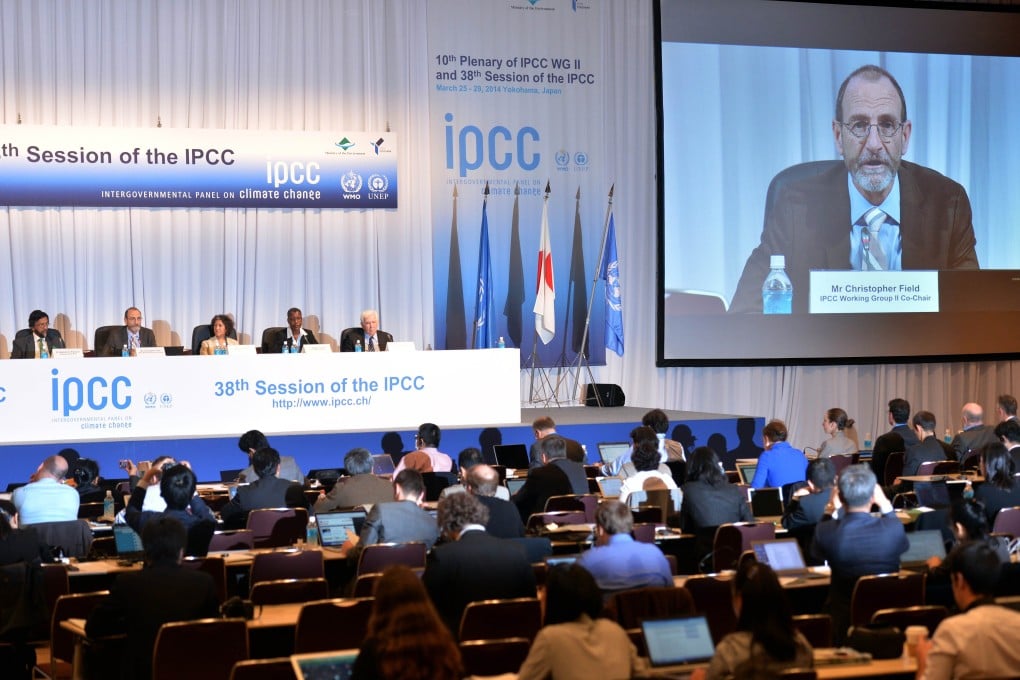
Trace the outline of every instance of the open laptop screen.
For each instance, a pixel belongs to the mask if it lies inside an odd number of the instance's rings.
[[[945,557],[945,547],[941,530],[936,529],[907,532],[907,537],[909,545],[907,551],[902,554],[900,560],[902,565],[918,565],[926,562],[928,558],[935,556],[941,558]]]
[[[752,481],[756,472],[757,463],[737,463],[736,466],[737,471],[740,477],[741,483],[746,484],[751,484]]]
[[[609,464],[613,462],[621,456],[629,452],[632,445],[628,442],[603,442],[597,444],[598,451],[601,459],[604,464]]]
[[[497,464],[501,465],[511,469],[528,469],[530,464],[530,460],[527,446],[523,444],[505,444],[503,445],[494,445],[493,448]]]
[[[705,615],[692,616],[642,621],[642,628],[650,660],[653,666],[709,662],[714,653],[714,645]]]
[[[348,530],[359,536],[367,514],[362,510],[354,510],[350,511],[344,511],[317,513],[316,522],[320,544],[325,547],[339,547],[345,542]]]
[[[376,454],[372,455],[373,465],[373,474],[378,475],[391,475],[395,470],[395,466],[392,457],[386,453]]]
[[[290,657],[295,677],[299,680],[347,680],[352,677],[353,666],[359,652],[358,648],[309,654],[297,654]]]
[[[126,559],[140,559],[144,553],[143,543],[138,533],[133,530],[130,526],[121,524],[113,524],[113,531],[116,551],[119,558]]]
[[[777,539],[770,541],[752,541],[752,547],[757,561],[768,565],[778,574],[802,571],[807,569],[798,542],[794,539]]]

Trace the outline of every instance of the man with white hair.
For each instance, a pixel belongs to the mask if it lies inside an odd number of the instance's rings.
[[[978,451],[987,444],[997,442],[993,427],[983,424],[983,409],[978,403],[966,403],[962,409],[961,416],[962,430],[952,439],[951,444],[957,459],[961,461],[972,451]]]

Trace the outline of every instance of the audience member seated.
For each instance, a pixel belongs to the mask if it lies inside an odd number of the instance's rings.
[[[485,464],[479,464],[473,466],[467,473],[466,483],[467,487],[467,492],[475,496],[480,503],[489,510],[489,518],[485,525],[486,532],[498,538],[517,538],[525,536],[525,528],[517,509],[511,502],[498,497],[497,491],[507,488],[499,484],[499,476],[495,469]]]
[[[62,456],[51,456],[45,459],[30,479],[29,483],[14,490],[11,497],[11,501],[17,510],[19,527],[39,523],[77,520],[80,501],[77,491],[71,486],[63,484],[68,472],[68,462]]]
[[[663,473],[660,469],[660,460],[661,454],[656,442],[645,439],[639,443],[635,443],[631,463],[634,467],[635,474],[627,477],[621,486],[620,501],[627,503],[631,495],[636,491],[674,489],[678,488],[670,473]]]
[[[49,559],[48,548],[31,527],[18,528],[17,520],[0,507],[0,565],[13,564],[18,562],[37,563]]]
[[[443,489],[440,494],[440,498],[455,493],[461,493],[465,491],[469,473],[476,465],[484,464],[484,458],[481,452],[478,448],[470,447],[461,451],[458,456],[458,464],[460,483],[451,485]],[[494,494],[496,497],[505,501],[509,501],[510,497],[509,490],[504,486],[497,484]]]
[[[350,450],[344,457],[344,467],[348,476],[339,479],[329,493],[321,492],[314,506],[315,513],[325,512],[342,508],[361,506],[369,508],[376,503],[387,502],[393,500],[393,488],[390,481],[372,474],[373,468],[372,454],[366,449],[358,447]]]
[[[258,479],[250,484],[239,486],[233,498],[221,509],[220,515],[227,529],[244,528],[250,511],[259,509],[289,507],[296,508],[307,508],[308,504],[301,485],[291,481],[276,477],[281,467],[279,452],[272,448],[264,448],[256,451],[252,457],[252,463]]]
[[[820,444],[818,451],[818,457],[829,457],[833,455],[845,455],[857,453],[858,449],[857,443],[847,436],[845,429],[853,427],[855,421],[849,418],[847,413],[842,408],[831,408],[826,411],[822,424],[828,438]]]
[[[238,441],[238,448],[247,454],[250,463],[239,475],[237,481],[250,483],[258,480],[258,475],[250,461],[256,451],[263,448],[269,448],[270,444],[264,434],[257,430],[251,430],[242,434]],[[280,470],[277,476],[281,479],[293,481],[303,485],[305,481],[304,476],[294,457],[280,455]]]
[[[906,448],[903,476],[915,476],[922,462],[947,460],[952,457],[951,452],[947,453],[948,444],[941,442],[935,434],[936,422],[934,414],[928,411],[919,411],[912,417],[912,425],[920,443]]]
[[[953,502],[947,520],[954,538],[954,544],[959,545],[969,542],[984,542],[996,553],[1002,563],[1010,560],[1008,539],[1002,536],[991,536],[984,506],[981,502],[973,499],[963,499]],[[925,586],[926,592],[925,603],[945,606],[951,609],[954,605],[951,587],[949,570],[947,562],[934,554],[927,559],[928,568]]]
[[[550,416],[542,416],[533,421],[532,425],[535,439],[540,440],[548,436],[553,435],[562,436],[557,434],[555,421]],[[578,441],[569,438],[563,437],[567,448],[567,459],[583,464],[582,465],[586,463],[586,454],[583,447]]]
[[[889,432],[879,436],[874,444],[871,462],[872,468],[876,476],[880,481],[884,480],[885,465],[890,453],[897,452],[905,452],[908,447],[919,443],[917,436],[909,423],[910,419],[910,405],[908,401],[900,398],[891,399],[888,405],[888,421],[892,428]]]
[[[228,345],[238,345],[237,340],[231,336],[234,330],[233,320],[228,316],[224,314],[218,314],[213,316],[209,325],[211,332],[211,336],[200,343],[200,355],[216,355],[217,352],[226,353]]]
[[[403,456],[396,467],[395,475],[407,467],[421,472],[451,472],[453,468],[452,458],[438,449],[441,438],[441,429],[433,423],[423,423],[419,428],[416,437],[416,444],[417,450]]]
[[[1020,647],[1017,643],[1017,632],[1020,628],[1020,612],[996,604],[993,598],[1001,569],[1000,560],[987,544],[980,542],[970,542],[956,547],[947,558],[954,599],[962,614],[944,619],[939,625],[931,641],[922,639],[918,644],[918,662],[917,677],[926,679],[959,678],[997,678],[1016,677],[1020,664]]]
[[[839,518],[832,521],[820,521],[816,526],[812,554],[817,559],[827,561],[831,568],[831,583],[829,597],[829,612],[832,617],[834,641],[842,645],[849,624],[850,602],[854,586],[860,576],[897,572],[900,566],[900,555],[909,548],[903,526],[869,466],[861,464],[847,467],[840,475],[838,481],[838,494],[833,495],[831,505],[826,508],[827,514],[839,510]],[[872,504],[878,505],[880,516],[871,516]]]
[[[666,438],[666,434],[669,430],[669,421],[665,412],[661,409],[653,409],[644,414],[642,418],[642,426],[650,427],[655,432],[659,445],[662,462],[673,461],[682,461],[686,460],[684,448],[680,442]]]
[[[685,532],[694,533],[726,523],[754,521],[745,495],[738,486],[729,483],[716,454],[710,447],[696,447],[690,457],[686,481],[683,487],[683,502],[681,510],[681,525]]]
[[[998,424],[995,428],[994,432],[1008,450],[1016,471],[1020,472],[1020,421],[1015,419],[1004,421]]]
[[[188,535],[186,546],[187,554],[203,556],[207,553],[209,541],[215,529],[216,521],[212,512],[196,492],[196,478],[191,469],[184,463],[149,468],[139,481],[130,498],[125,511],[126,522],[140,535],[148,522],[161,517],[171,517],[178,520],[184,527]],[[158,485],[167,510],[161,512],[146,510],[144,506],[148,487]]]
[[[978,451],[987,444],[998,442],[999,440],[995,433],[994,426],[983,424],[983,409],[978,403],[967,403],[962,407],[961,418],[962,430],[955,435],[950,444],[955,454],[955,459],[962,462],[969,453]]]
[[[81,503],[102,502],[105,497],[105,490],[101,487],[100,470],[98,462],[92,459],[82,458],[72,466],[72,476],[75,482],[75,486]]]
[[[997,412],[1000,422],[1010,420],[1017,420],[1018,406],[1018,401],[1014,396],[1007,394],[997,396]]]
[[[787,441],[789,431],[781,420],[771,420],[763,429],[762,433],[765,450],[759,457],[754,476],[751,482],[753,488],[775,487],[780,488],[787,484],[804,481],[807,459],[802,451],[791,446]]]
[[[153,485],[147,488],[143,504],[143,511],[163,512],[166,508],[166,502],[162,497],[159,485]],[[129,476],[129,488],[133,492],[142,476],[139,472],[139,468],[130,460],[124,460],[124,468]],[[161,468],[177,463],[171,456],[161,456],[151,461],[150,467]],[[125,524],[126,508],[118,514],[118,522]]]
[[[781,670],[792,668],[811,668],[813,664],[813,649],[801,633],[794,628],[790,605],[776,575],[769,566],[752,561],[743,561],[732,581],[733,606],[737,616],[737,629],[720,640],[708,669],[696,669],[691,680],[721,680],[725,678],[747,678],[776,677]]]
[[[647,670],[647,664],[638,654],[626,631],[615,622],[598,616],[602,609],[601,593],[595,580],[589,572],[577,564],[561,564],[551,568],[546,579],[546,601],[544,626],[537,635],[526,659],[519,670],[518,680],[572,680],[578,678],[630,678]]]
[[[219,604],[213,579],[208,573],[181,566],[188,534],[179,519],[165,515],[153,518],[142,527],[141,536],[144,548],[145,562],[142,570],[120,573],[111,587],[109,597],[103,600],[88,617],[85,631],[91,639],[126,633],[127,639],[121,661],[121,678],[139,679],[151,677],[151,664],[157,632],[164,623],[199,619],[218,616]]]
[[[637,474],[637,470],[632,459],[633,454],[643,442],[649,442],[660,451],[660,456],[657,471],[666,476],[672,476],[670,468],[663,462],[661,451],[661,443],[654,429],[648,426],[641,425],[632,429],[629,435],[631,447],[621,458],[626,460],[621,464],[614,463],[606,465],[602,468],[612,467],[618,471],[614,475],[624,479]]]
[[[441,618],[455,637],[459,634],[459,626],[464,610],[470,602],[491,599],[502,599],[537,596],[534,572],[523,548],[518,542],[497,538],[486,533],[484,526],[488,518],[488,510],[472,494],[455,494],[440,501],[438,507],[438,523],[446,542],[436,546],[429,555],[423,578],[423,582]]]
[[[597,507],[594,535],[594,547],[582,554],[576,562],[591,573],[599,587],[605,594],[642,587],[665,587],[673,585],[672,571],[662,551],[654,544],[636,542],[631,534],[634,522],[631,510],[621,501],[605,500]],[[659,451],[654,450],[656,457]]]
[[[566,446],[563,438],[555,435],[539,440],[543,465],[530,470],[526,482],[512,498],[519,511],[522,521],[526,521],[531,514],[542,512],[549,497],[559,495],[584,494],[588,492],[587,480],[583,466],[566,458]]]
[[[375,503],[368,513],[359,536],[349,533],[348,540],[342,547],[342,552],[350,554],[350,562],[356,565],[361,551],[365,546],[381,543],[423,542],[430,550],[438,538],[439,533],[435,518],[421,507],[424,500],[424,482],[420,473],[412,468],[396,474],[392,483],[394,501]]]
[[[12,680],[26,680],[32,677],[32,669],[37,663],[35,648],[31,642],[33,632],[43,633],[48,625],[48,615],[40,589],[27,587],[41,570],[40,563],[48,558],[48,548],[32,528],[18,529],[16,519],[10,516],[6,510],[0,507],[0,566],[19,565],[6,570],[5,576],[13,576],[15,571],[25,576],[20,584],[5,579],[0,597],[8,606],[0,607],[0,641],[5,648],[0,655],[0,677]]]
[[[792,497],[787,500],[781,525],[788,530],[794,530],[806,527],[813,527],[820,521],[831,498],[836,476],[835,465],[827,458],[816,458],[807,464],[807,484],[792,492]]]
[[[981,454],[981,472],[985,479],[984,483],[977,486],[974,492],[974,498],[983,502],[989,523],[993,525],[995,517],[1002,508],[1020,506],[1020,484],[1017,480],[1013,463],[1008,451],[1003,443],[993,443],[984,447]]]
[[[387,569],[375,585],[373,606],[365,637],[351,675],[352,680],[459,680],[464,676],[459,649],[449,631],[440,619],[418,576],[406,566],[398,565]]]

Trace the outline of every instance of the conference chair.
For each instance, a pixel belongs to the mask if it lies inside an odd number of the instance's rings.
[[[427,549],[425,544],[421,542],[409,542],[405,543],[382,543],[365,546],[359,557],[356,572],[357,576],[370,573],[382,573],[387,567],[397,564],[405,565],[413,569],[425,567]]]
[[[103,349],[105,347],[110,334],[113,330],[121,326],[118,325],[107,325],[96,328],[94,335],[93,350],[96,355],[100,356]]]
[[[185,557],[182,561],[182,566],[199,571],[203,571],[209,574],[213,579],[218,600],[222,603],[227,599],[227,581],[226,566],[224,557],[208,555],[204,557],[191,556]]]
[[[349,344],[353,346],[356,340],[363,341],[364,335],[364,330],[359,326],[355,327],[350,327],[343,330],[340,335],[339,346],[342,347],[346,346],[350,337],[351,339]],[[367,352],[367,347],[362,346],[362,350]]]
[[[58,597],[52,609],[49,646],[49,663],[36,665],[33,671],[33,676],[52,680],[71,678],[75,644],[75,635],[61,627],[61,622],[71,618],[87,618],[94,608],[110,594],[108,590],[94,592],[62,595]]]
[[[645,587],[616,592],[606,597],[603,615],[614,620],[626,630],[640,629],[642,620],[689,615],[695,613],[696,609],[694,600],[690,592],[685,587]]]
[[[276,334],[284,330],[287,327],[275,326],[264,329],[261,336],[260,353],[265,354],[269,353],[273,351],[273,339]]]
[[[257,584],[264,581],[273,581],[283,579],[308,579],[325,577],[322,552],[317,550],[299,551],[291,551],[260,553],[255,555],[251,564],[249,580],[252,589]]]
[[[837,477],[841,472],[854,463],[853,456],[856,454],[838,454],[830,456],[830,459],[835,469]]]
[[[97,502],[79,503],[78,518],[81,519],[96,519],[102,516],[104,511],[104,502],[101,501]]]
[[[921,605],[917,606],[880,609],[871,616],[871,623],[878,624],[893,625],[904,631],[911,625],[924,625],[928,630],[929,637],[933,635],[940,622],[948,616],[948,610],[945,606],[937,605]]]
[[[712,575],[695,575],[687,578],[683,586],[689,592],[694,602],[695,610],[704,614],[707,620],[714,644],[718,644],[720,640],[735,630],[737,621],[732,602],[731,583],[730,579],[719,579]]]
[[[221,552],[235,550],[250,550],[254,548],[254,543],[253,532],[249,529],[241,529],[243,530],[223,531],[216,531],[211,538],[209,545],[209,552]]]
[[[897,477],[902,476],[903,472],[905,452],[896,451],[889,454],[886,460],[883,477],[883,482],[884,486],[891,486]]]
[[[657,523],[637,523],[633,525],[631,534],[635,541],[645,543],[655,543],[655,532],[657,527]]]
[[[375,573],[367,573],[356,576],[353,589],[351,595],[356,598],[369,597],[373,596],[376,583],[383,574],[377,572]]]
[[[751,550],[753,541],[773,540],[775,536],[775,526],[771,523],[762,522],[756,523],[741,522],[721,525],[716,530],[713,542],[713,571],[718,572],[734,568],[740,556],[744,551]]]
[[[49,609],[52,613],[58,598],[70,592],[70,585],[68,567],[61,563],[42,563],[43,584],[46,601]]]
[[[872,616],[881,609],[910,607],[924,605],[925,573],[900,572],[896,573],[864,576],[858,579],[853,590],[851,601],[851,626],[861,626],[870,623]]]
[[[488,676],[506,674],[516,674],[527,657],[530,647],[530,642],[527,638],[519,637],[513,637],[491,640],[473,640],[461,642],[459,646],[463,665],[466,676]]]
[[[425,472],[421,475],[423,480],[425,489],[425,501],[430,502],[436,502],[439,500],[443,490],[457,483],[457,475],[453,472]]]
[[[949,474],[955,474],[960,472],[960,465],[958,461],[945,460],[941,461],[925,461],[920,464],[916,473],[919,476]]]
[[[153,655],[152,680],[179,680],[184,677],[193,680],[221,680],[229,675],[236,662],[248,659],[248,635],[246,621],[239,618],[229,619],[206,619],[184,622],[175,622],[164,624],[157,634]]]
[[[230,680],[294,680],[294,671],[289,657],[282,657],[278,658],[244,660],[236,662],[231,672]]]
[[[542,533],[547,525],[551,524],[555,524],[559,526],[585,524],[585,514],[583,510],[580,511],[566,511],[535,513],[529,516],[526,526],[527,533],[535,535]]]
[[[1020,506],[1001,508],[995,516],[992,531],[998,534],[1007,534],[1013,539],[1020,537]]]
[[[212,337],[212,330],[210,324],[200,324],[193,328],[191,343],[191,350],[193,355],[200,355],[201,343],[206,340]],[[231,329],[227,336],[237,341],[237,336],[236,329]]]
[[[308,602],[302,606],[298,616],[295,631],[294,651],[298,654],[344,649],[359,648],[363,642],[374,601],[373,597],[357,597],[353,598],[332,599]]]
[[[87,520],[83,519],[39,523],[31,525],[41,541],[47,545],[61,548],[66,557],[83,557],[88,555],[93,539],[91,528]]]
[[[268,605],[298,603],[302,603],[324,599],[329,597],[329,587],[325,578],[290,578],[257,582],[252,585],[250,595],[251,602],[255,605]]]
[[[519,637],[532,641],[542,626],[542,617],[541,604],[538,598],[513,598],[476,601],[469,603],[465,609],[460,622],[458,639],[462,641]]]
[[[814,648],[827,648],[833,646],[832,621],[830,614],[807,614],[793,616],[793,627],[801,633]]]
[[[543,512],[562,511],[575,511],[579,510],[585,513],[585,523],[595,523],[595,513],[597,509],[599,501],[598,496],[593,494],[575,494],[571,495],[553,496],[548,499]]]
[[[273,508],[253,510],[248,514],[246,528],[253,532],[253,540],[255,548],[278,547],[290,546],[307,536],[308,512],[305,508]]]

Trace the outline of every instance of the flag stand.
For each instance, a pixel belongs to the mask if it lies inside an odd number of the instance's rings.
[[[577,354],[577,361],[574,376],[574,393],[578,395],[579,402],[583,405],[585,401],[580,392],[581,369],[585,370],[590,385],[596,382],[591,370],[586,351],[591,316],[598,282],[600,278],[608,235],[610,216],[612,212],[612,206],[615,187],[615,182],[609,190],[607,207],[597,263],[591,289],[580,349]],[[603,406],[602,400],[598,390],[593,390],[597,406]]]

